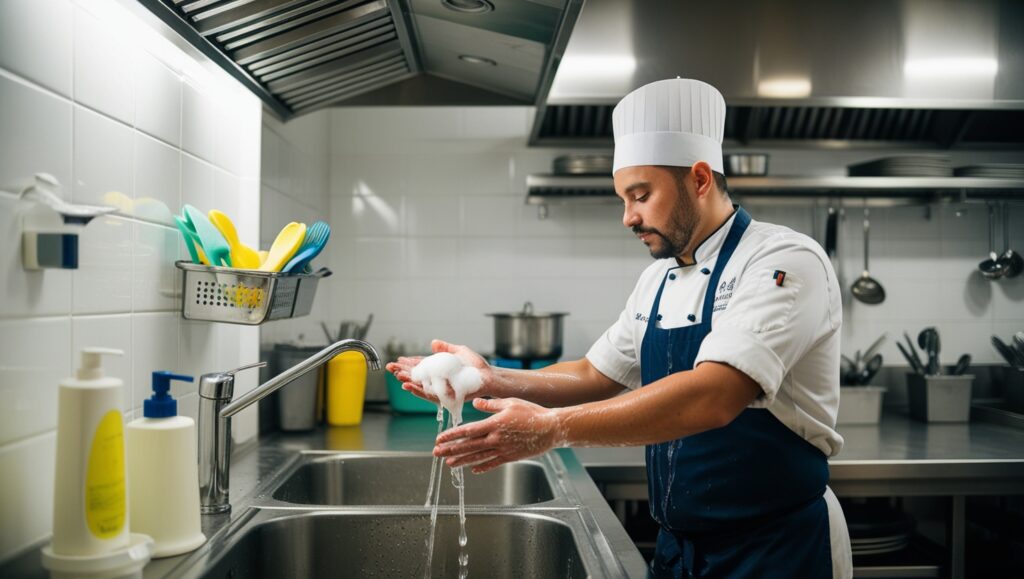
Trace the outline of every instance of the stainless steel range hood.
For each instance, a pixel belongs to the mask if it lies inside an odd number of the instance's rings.
[[[634,88],[653,81],[678,76],[703,79],[719,88],[729,104],[725,146],[794,147],[1024,148],[1024,2],[1013,0],[740,0],[724,3],[671,0],[586,0],[548,96],[538,110],[530,141],[532,145],[611,148],[610,112],[619,99]]]
[[[262,98],[283,119],[334,105],[409,105],[536,104],[546,92],[584,0],[139,0],[143,5]]]

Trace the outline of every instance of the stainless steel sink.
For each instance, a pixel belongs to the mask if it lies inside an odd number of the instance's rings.
[[[254,522],[216,557],[201,578],[354,577],[423,577],[426,560],[425,538],[429,532],[430,516],[427,512],[417,514],[312,512],[299,515],[279,516],[263,511],[259,514],[270,519]],[[467,549],[469,577],[497,579],[551,577],[580,578],[589,576],[571,527],[553,516],[530,513],[468,513],[466,523],[469,539]],[[449,512],[438,516],[431,577],[457,577],[459,572],[458,516]]]
[[[381,455],[340,454],[323,457],[308,455],[271,495],[274,500],[294,504],[332,506],[422,506],[425,502],[431,469],[431,455],[425,454]],[[554,500],[554,493],[541,463],[526,461],[504,465],[483,475],[474,475],[466,471],[465,500],[467,505],[499,506],[529,505]],[[442,464],[444,470],[439,501],[440,505],[458,505],[457,491],[451,483],[450,469]]]

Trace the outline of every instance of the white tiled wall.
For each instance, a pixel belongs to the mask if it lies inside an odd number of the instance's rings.
[[[122,349],[126,356],[107,360],[106,373],[124,380],[123,406],[128,419],[138,416],[154,370],[167,369],[191,375],[226,369],[257,359],[258,329],[181,320],[180,313],[180,274],[172,263],[187,254],[169,217],[186,201],[203,209],[222,208],[233,217],[243,236],[258,236],[261,103],[228,77],[175,47],[113,0],[3,0],[0,4],[0,187],[43,170],[60,180],[66,201],[116,205],[121,211],[80,228],[79,270],[25,271],[21,264],[21,231],[28,204],[7,193],[0,193],[0,388],[0,562],[50,533],[58,382],[73,373],[81,347],[104,346]],[[196,384],[174,384],[181,413],[194,416],[197,410]],[[235,436],[244,439],[256,434],[254,410],[235,422]],[[254,378],[240,376],[239,392],[252,387]]]
[[[283,123],[265,113],[262,131],[261,205],[260,248],[269,249],[279,231],[290,222],[295,221],[311,224],[318,220],[329,221],[328,187],[330,170],[330,148],[331,112],[320,111]],[[331,287],[340,276],[336,275],[320,281],[317,298],[310,315],[305,317],[269,322],[262,327],[261,340],[264,344],[287,342],[310,344],[320,344],[326,342],[318,323],[329,318],[329,304],[332,298]],[[337,237],[344,234],[335,228],[330,242],[323,254],[314,261],[315,266],[329,265],[330,256],[340,251]]]
[[[551,172],[551,160],[567,151],[526,148],[533,110],[523,108],[343,108],[334,110],[331,134],[331,266],[337,274],[322,284],[329,294],[329,320],[356,319],[372,311],[376,317],[368,339],[381,346],[392,337],[424,347],[434,336],[465,343],[486,353],[493,349],[493,325],[486,313],[517,310],[529,299],[538,310],[570,312],[566,320],[565,357],[579,357],[618,315],[641,270],[651,261],[643,246],[621,224],[619,206],[552,206],[547,220],[538,220],[536,208],[524,205],[526,174]],[[994,283],[982,279],[975,270],[987,251],[987,214],[983,204],[876,209],[871,212],[871,271],[889,293],[885,303],[872,307],[851,301],[848,288],[862,271],[862,212],[848,207],[841,228],[839,271],[845,291],[844,351],[864,349],[881,333],[917,332],[926,325],[937,325],[943,337],[942,361],[952,363],[966,351],[978,362],[997,362],[988,336],[1024,329],[1024,276]],[[847,164],[892,153],[865,151],[773,151],[770,158],[772,174],[844,175]],[[772,207],[750,205],[754,218],[781,223],[823,239],[826,206]],[[954,164],[1021,161],[1018,153],[953,152]],[[1012,206],[1011,246],[1024,249],[1024,207]],[[882,350],[887,364],[904,364],[892,341]]]

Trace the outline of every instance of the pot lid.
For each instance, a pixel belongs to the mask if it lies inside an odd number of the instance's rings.
[[[569,315],[568,313],[560,312],[534,312],[533,306],[531,302],[527,301],[524,305],[522,310],[518,312],[500,313],[488,313],[487,316],[521,318],[541,318],[560,317]]]

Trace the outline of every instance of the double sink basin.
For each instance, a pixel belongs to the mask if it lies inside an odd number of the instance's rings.
[[[324,577],[459,577],[459,553],[468,554],[468,576],[481,578],[588,577],[620,577],[637,575],[636,564],[626,571],[589,505],[594,498],[581,495],[574,480],[583,471],[577,462],[567,466],[561,455],[555,451],[530,460],[507,464],[480,476],[466,472],[465,490],[467,546],[460,551],[457,489],[452,485],[450,470],[444,463],[431,574],[425,574],[426,542],[431,522],[431,510],[424,506],[431,470],[431,456],[427,453],[401,452],[345,452],[293,451],[275,472],[266,474],[249,498],[233,503],[234,512],[198,551],[180,560],[167,575],[199,578]]]

